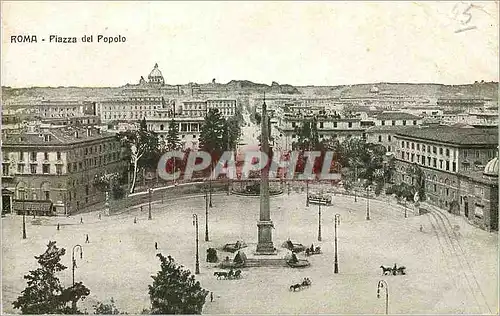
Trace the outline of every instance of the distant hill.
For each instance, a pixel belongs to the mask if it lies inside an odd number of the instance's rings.
[[[364,84],[332,86],[296,86],[274,82],[270,85],[244,80],[232,80],[226,84],[203,84],[199,85],[201,93],[210,90],[213,95],[225,93],[227,95],[242,93],[246,95],[254,93],[285,94],[301,94],[305,97],[319,96],[324,97],[351,97],[382,96],[404,96],[426,98],[430,100],[440,98],[487,98],[498,102],[498,82],[479,83],[464,85],[422,84],[400,83],[386,83]],[[66,99],[71,100],[96,100],[140,94],[163,95],[167,98],[176,95],[177,86],[166,86],[159,88],[145,88],[124,86],[122,87],[41,87],[19,88],[2,87],[2,105],[8,108],[12,104],[28,105],[41,99],[54,100]],[[179,86],[191,92],[191,84]],[[375,86],[378,93],[370,92]]]

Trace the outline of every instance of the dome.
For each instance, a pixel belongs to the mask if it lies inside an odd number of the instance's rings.
[[[495,157],[486,164],[483,174],[487,176],[496,177],[498,177],[499,173],[498,157]]]
[[[159,77],[163,78],[163,76],[161,72],[158,68],[158,64],[156,63],[153,69],[150,73],[148,77],[149,78]]]

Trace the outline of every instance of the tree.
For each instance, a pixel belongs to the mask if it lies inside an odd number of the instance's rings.
[[[20,309],[23,314],[68,314],[79,313],[78,310],[74,310],[67,304],[74,301],[75,305],[78,300],[83,299],[90,294],[90,290],[80,282],[69,288],[64,288],[55,274],[68,268],[60,263],[61,258],[66,252],[64,248],[59,249],[56,245],[56,241],[50,241],[47,246],[47,250],[39,256],[34,256],[38,263],[41,267],[31,271],[23,277],[28,281],[27,287],[22,291],[20,296],[13,303],[14,309]]]
[[[179,136],[178,123],[176,123],[173,119],[169,125],[166,140],[166,146],[168,151],[173,151],[178,150],[181,148],[181,144]]]
[[[201,314],[206,297],[209,292],[201,287],[199,281],[195,281],[195,276],[191,272],[176,264],[171,256],[165,257],[161,254],[156,254],[161,262],[161,269],[156,276],[152,276],[153,280],[153,284],[149,286],[149,292],[151,303],[151,314]]]
[[[115,303],[113,298],[111,297],[109,305],[103,302],[98,301],[97,303],[93,305],[94,309],[94,314],[111,315],[121,314],[119,310],[116,308]]]
[[[205,122],[201,130],[199,141],[200,149],[205,151],[211,155],[212,159],[211,167],[214,167],[215,163],[222,154],[226,149],[228,145],[228,136],[226,120],[222,116],[220,112],[216,109],[211,109],[205,118]]]
[[[238,142],[241,135],[241,129],[240,125],[241,123],[238,118],[239,117],[233,116],[226,120],[227,130],[226,128],[228,135],[227,134],[228,142],[228,149],[230,149],[235,150]]]
[[[134,193],[139,168],[147,168],[151,169],[156,168],[161,155],[159,151],[158,137],[156,133],[147,130],[146,122],[144,118],[140,123],[140,127],[139,130],[130,130],[117,134],[117,138],[128,151],[130,155],[130,162],[133,168],[133,177],[132,182],[129,193]]]

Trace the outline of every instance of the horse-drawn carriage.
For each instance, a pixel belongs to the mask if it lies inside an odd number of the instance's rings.
[[[404,266],[397,267],[395,263],[394,267],[386,267],[382,265],[380,267],[382,270],[382,275],[391,275],[389,274],[396,275],[405,275],[406,273],[406,267]]]
[[[322,253],[321,249],[322,248],[318,246],[316,247],[307,248],[305,251],[306,256],[314,255],[316,254],[320,254]]]
[[[306,247],[303,245],[299,243],[293,243],[292,241],[288,240],[282,244],[282,247],[287,249],[293,252],[298,253],[304,251],[305,251]]]
[[[240,249],[247,247],[246,243],[244,242],[236,241],[238,242],[234,243],[226,244],[223,248],[223,250],[229,252],[233,253],[239,250]]]

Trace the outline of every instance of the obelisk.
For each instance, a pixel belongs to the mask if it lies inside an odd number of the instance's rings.
[[[258,228],[258,242],[256,250],[256,254],[263,255],[276,254],[272,239],[272,230],[274,227],[273,223],[270,218],[269,184],[269,162],[265,167],[261,169],[260,196],[260,217],[257,224]],[[268,116],[265,99],[262,106],[261,125],[262,123],[261,134],[261,149],[262,155],[267,154],[270,160]]]

